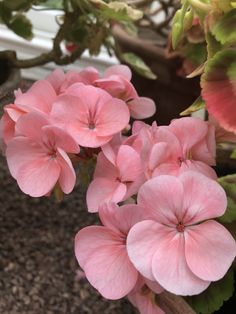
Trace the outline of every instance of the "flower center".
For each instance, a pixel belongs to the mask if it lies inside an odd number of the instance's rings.
[[[96,126],[95,127],[95,123],[91,122],[90,122],[88,126],[88,127],[90,130],[94,130]]]
[[[176,227],[177,231],[180,232],[184,232],[185,228],[184,224],[181,222],[179,222]]]

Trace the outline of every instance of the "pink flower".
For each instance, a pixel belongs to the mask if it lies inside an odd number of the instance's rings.
[[[129,301],[139,310],[140,314],[165,314],[165,313],[157,304],[155,300],[155,294],[160,294],[163,290],[163,288],[159,285],[140,276],[138,281],[137,281],[136,285],[132,291],[128,296]]]
[[[94,180],[91,182],[87,191],[87,204],[89,212],[96,212],[101,204],[111,201],[117,203],[124,200],[137,193],[138,189],[144,181],[143,168],[139,154],[131,147],[127,145],[121,145],[116,153],[108,146],[98,155],[96,167],[94,175]]]
[[[102,206],[99,210],[99,216],[104,226],[88,226],[77,233],[75,240],[75,252],[77,260],[84,272],[89,282],[107,299],[118,299],[127,295],[134,287],[138,279],[138,272],[130,261],[126,249],[126,237],[128,232],[132,226],[143,218],[143,211],[136,205],[125,205],[119,208],[115,203]]]
[[[12,139],[15,133],[15,124],[19,118],[21,116],[29,112],[38,112],[48,114],[51,110],[52,104],[56,98],[56,94],[51,84],[45,80],[40,80],[33,84],[29,90],[25,93],[22,93],[19,89],[15,94],[16,98],[14,104],[9,104],[4,107],[4,114],[1,120],[1,132],[4,141],[6,145],[10,139]]]
[[[64,95],[57,98],[53,105],[51,115],[57,125],[67,130],[75,139],[79,145],[86,147],[98,147],[110,141],[115,134],[120,132],[128,124],[130,116],[126,104],[121,100],[113,98],[106,92],[98,88],[91,86],[86,86],[80,83],[76,83],[69,87]]]
[[[136,119],[143,119],[151,116],[155,113],[156,109],[155,104],[150,98],[143,97],[139,97],[134,87],[130,81],[132,74],[130,70],[127,66],[123,65],[116,65],[110,67],[106,70],[104,74],[104,78],[98,79],[94,82],[94,85],[99,87],[105,90],[114,97],[124,100],[127,104],[129,108],[131,116]]]
[[[6,151],[6,156],[9,168],[12,175],[17,181],[19,186],[23,192],[31,196],[36,197],[46,195],[51,192],[57,182],[58,182],[63,192],[67,194],[71,192],[75,184],[76,179],[74,170],[70,160],[66,153],[79,153],[79,147],[73,139],[64,131],[54,126],[50,125],[48,119],[41,114],[32,112],[25,115],[18,119],[16,126],[18,136],[14,137],[8,144]]]
[[[153,217],[135,224],[131,229],[127,238],[127,248],[129,256],[132,262],[142,275],[152,280],[156,280],[165,289],[178,295],[191,295],[198,294],[207,288],[211,281],[217,281],[223,277],[234,260],[236,253],[236,244],[230,233],[219,223],[211,219],[223,215],[227,205],[226,195],[221,186],[214,181],[196,172],[188,172],[183,174],[178,178],[165,175],[151,179],[144,184],[139,191],[137,203],[141,207]]]
[[[210,126],[207,122],[194,118],[183,118],[179,119],[173,120],[169,126],[158,126],[154,123],[152,126],[134,123],[133,132],[136,137],[136,143],[138,139],[142,142],[139,151],[144,166],[147,179],[164,174],[169,174],[177,176],[186,171],[192,170],[200,172],[209,177],[215,179],[217,178],[215,171],[209,165],[215,165],[215,144],[214,127]]]

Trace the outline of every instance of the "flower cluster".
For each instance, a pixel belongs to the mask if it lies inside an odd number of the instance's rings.
[[[224,190],[216,181],[217,175],[211,166],[215,166],[215,127],[213,123],[190,117],[173,120],[168,126],[158,126],[155,121],[151,126],[139,121],[134,122],[129,136],[123,131],[128,129],[130,117],[142,119],[151,116],[155,111],[155,104],[149,98],[139,97],[131,82],[131,72],[127,66],[113,66],[101,77],[95,68],[87,68],[80,72],[71,71],[67,73],[57,70],[43,80],[36,82],[25,94],[17,90],[15,102],[6,106],[1,121],[2,144],[10,171],[23,192],[35,197],[47,195],[57,186],[65,193],[70,193],[75,186],[76,175],[72,161],[81,157],[81,151],[88,149],[97,157],[95,172],[87,191],[87,206],[90,213],[98,213],[102,225],[87,226],[78,232],[75,239],[75,251],[76,257],[88,280],[106,299],[117,299],[127,296],[132,304],[139,309],[141,314],[164,314],[163,310],[155,303],[155,295],[165,290],[178,295],[193,295],[201,293],[213,282],[222,278],[228,271],[236,255],[236,242],[226,228],[214,219],[223,215],[227,206],[227,199]]]
[[[155,103],[149,98],[139,97],[131,82],[131,70],[125,66],[113,66],[107,70],[102,79],[96,69],[90,67],[80,72],[71,71],[65,74],[62,70],[56,70],[45,79],[37,82],[24,94],[20,90],[15,93],[16,98],[14,104],[5,105],[4,114],[1,120],[2,145],[4,149],[11,174],[16,179],[21,190],[30,196],[37,197],[50,194],[57,183],[64,193],[70,193],[74,188],[76,177],[70,156],[80,152],[80,147],[91,148],[96,148],[106,144],[119,132],[126,128],[130,120],[130,116],[142,118],[152,115],[155,111]]]

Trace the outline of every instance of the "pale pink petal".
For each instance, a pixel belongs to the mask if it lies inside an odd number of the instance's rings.
[[[55,91],[51,84],[47,81],[45,80],[42,80],[35,82],[32,86],[27,92],[23,94],[18,96],[15,102],[17,106],[21,109],[23,109],[28,112],[33,111],[38,111],[46,113],[49,113],[51,109],[52,105],[52,104],[55,100],[57,96]]]
[[[96,117],[96,125],[97,131],[99,136],[109,136],[117,133],[121,131],[126,127],[129,122],[130,116],[129,111],[126,104],[121,100],[113,98],[107,102],[103,103],[100,110],[98,115]]]
[[[185,193],[184,194],[184,201],[183,206],[186,210],[186,213],[184,217],[184,224],[192,224],[200,222],[200,221],[216,217],[223,215],[226,209],[227,205],[227,201],[225,192],[221,186],[216,182],[199,173],[190,171],[181,174],[179,178],[183,184]]]
[[[171,131],[176,135],[182,146],[182,147],[184,154],[188,153],[189,150],[197,143],[202,140],[207,133],[208,129],[207,123],[197,118],[187,117],[184,118],[176,119],[171,122],[170,126],[169,126]]]
[[[105,227],[93,226],[82,229],[76,236],[75,243],[75,250],[77,259],[81,266],[84,270],[87,278],[92,285],[107,299],[118,299],[123,297],[131,291],[135,285],[138,278],[138,273],[130,261],[128,257],[123,239]]]
[[[123,77],[129,81],[131,80],[132,74],[132,73],[129,67],[125,65],[113,65],[115,66],[111,66],[105,71],[104,76],[104,77],[108,77],[112,75],[119,75]]]
[[[78,144],[76,142],[72,136],[62,129],[59,128],[53,125],[47,125],[49,126],[44,126],[42,131],[43,135],[43,138],[45,135],[45,142],[47,137],[49,142],[53,141],[55,146],[64,150],[65,152],[70,153],[79,153],[80,149]]]
[[[205,290],[209,286],[210,282],[201,279],[194,275],[187,265],[185,255],[185,246],[184,233],[180,233],[173,229],[168,232],[168,228],[163,226],[163,234],[158,233],[159,236],[158,241],[156,244],[156,251],[152,259],[152,272],[154,277],[162,287],[168,291],[178,295],[193,295],[198,294]]]
[[[170,152],[168,143],[163,142],[159,142],[159,143],[154,144],[151,150],[149,157],[148,164],[148,168],[151,170],[153,170],[162,163],[167,162],[170,156]],[[166,174],[168,174],[167,172]]]
[[[79,72],[79,74],[83,83],[86,84],[91,85],[93,84],[95,80],[99,79],[99,73],[97,69],[93,67],[89,66],[91,67],[87,67],[83,70]]]
[[[111,146],[112,139],[110,142],[106,144],[101,147],[102,149],[102,151],[105,156],[107,160],[109,160],[110,163],[114,165],[116,164],[116,154],[114,149],[112,145]]]
[[[202,174],[210,178],[210,179],[217,180],[217,175],[214,169],[208,165],[200,161],[191,160],[187,160],[183,162],[182,162],[180,167],[179,168],[178,175],[187,171],[194,171]]]
[[[153,178],[143,184],[139,191],[137,201],[138,205],[143,207],[150,211],[156,221],[169,225],[176,225],[178,222],[178,217],[180,218],[183,213],[183,199],[184,191],[182,183],[176,177],[172,176],[163,175],[158,177]]]
[[[201,141],[191,148],[191,153],[192,159],[201,161],[209,165],[215,166],[216,162],[215,160],[216,156],[216,147],[215,130],[214,126],[210,125],[208,125],[208,129],[207,136]]]
[[[29,195],[33,197],[37,197],[44,196],[52,190],[56,183],[59,177],[60,173],[60,167],[57,161],[47,156],[34,160],[33,160],[22,166],[19,170],[17,174],[17,182],[20,188],[24,193]]]
[[[97,159],[96,166],[94,174],[94,178],[102,177],[111,179],[112,180],[116,180],[119,176],[119,172],[116,166],[109,161],[101,151],[98,155]]]
[[[4,108],[4,110],[15,123],[21,115],[25,113],[24,111],[19,108],[15,105],[13,104],[9,104],[11,105],[6,105]]]
[[[197,225],[186,228],[185,237],[185,253],[188,266],[195,275],[204,280],[215,281],[221,279],[226,273],[234,260],[236,253],[236,243],[234,239],[225,227],[215,221],[211,220]]]
[[[131,112],[131,116],[135,119],[144,119],[153,116],[156,111],[156,106],[153,100],[149,98],[143,97],[139,97],[131,100],[127,102],[130,112]]]
[[[145,277],[151,280],[155,280],[155,279],[152,273],[152,260],[154,255],[156,251],[156,248],[158,244],[163,227],[158,223],[154,221],[150,220],[145,220],[138,223],[133,226],[128,234],[127,241],[127,249],[129,257],[132,262],[138,271]]]
[[[66,153],[62,150],[58,148],[57,150],[58,150],[57,160],[61,168],[59,179],[59,184],[62,190],[65,194],[69,194],[73,189],[75,185],[76,179],[76,175],[72,164],[69,158]]]
[[[118,152],[117,159],[117,166],[119,170],[120,174],[120,180],[123,182],[134,181],[143,173],[143,169],[140,157],[138,153],[131,147],[127,145],[121,145]]]
[[[145,210],[137,205],[135,204],[129,204],[121,206],[120,207],[114,203],[105,203],[99,207],[99,216],[102,223],[105,226],[112,230],[122,233],[122,234],[126,235],[134,224],[145,219]]]
[[[15,178],[17,178],[20,168],[26,164],[33,161],[33,160],[37,160],[45,156],[46,155],[41,146],[36,144],[35,143],[35,142],[27,138],[18,136],[12,139],[8,144],[6,151],[6,156],[8,165],[11,175]]]
[[[88,188],[86,197],[87,201],[87,205],[89,212],[97,212],[99,207],[102,203],[109,202],[113,202],[117,203],[123,200],[127,190],[126,185],[117,181],[113,181],[106,178],[97,178],[91,182]]]
[[[116,98],[123,99],[123,95],[127,94],[126,93],[126,88],[124,80],[123,80],[118,76],[114,76],[97,80],[94,83],[94,85],[104,90],[110,94],[111,96]]]
[[[60,69],[56,69],[45,78],[48,82],[50,82],[54,89],[57,94],[59,94],[60,93],[60,89],[65,79],[65,73]]]
[[[23,135],[37,142],[41,142],[42,138],[42,130],[43,126],[48,125],[50,122],[48,118],[44,115],[38,112],[31,112],[21,116],[18,120],[16,124],[16,129],[18,133],[18,134]]]

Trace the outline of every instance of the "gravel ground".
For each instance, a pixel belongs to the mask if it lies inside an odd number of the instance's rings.
[[[1,156],[0,161],[0,314],[7,314],[101,314],[134,314],[135,312],[126,300],[109,302],[101,298],[85,279],[78,281],[75,274],[78,268],[73,251],[73,242],[76,232],[83,227],[95,222],[95,216],[87,213],[84,198],[85,192],[80,187],[76,187],[75,191],[59,204],[52,199],[44,198],[31,198],[23,194],[18,188],[16,182],[10,177],[5,160]]]

